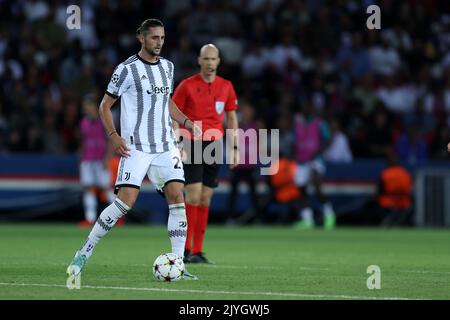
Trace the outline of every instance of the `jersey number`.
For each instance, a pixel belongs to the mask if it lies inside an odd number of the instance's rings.
[[[176,164],[174,166],[175,169],[181,169],[180,162],[180,158],[176,156],[174,156],[173,159],[176,160]]]

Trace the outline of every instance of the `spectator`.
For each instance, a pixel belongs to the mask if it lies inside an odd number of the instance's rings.
[[[351,44],[352,45],[348,46],[344,43],[341,47],[337,55],[337,64],[340,68],[340,72],[345,72],[349,71],[351,75],[355,80],[366,74],[371,72],[371,63],[368,51],[362,44],[362,36],[359,32],[352,33]]]
[[[328,125],[317,115],[313,104],[309,102],[305,106],[303,111],[295,120],[294,126],[295,134],[295,158],[298,164],[296,172],[295,181],[301,192],[305,197],[305,203],[300,213],[301,217],[301,221],[296,224],[296,228],[301,230],[315,228],[315,223],[312,209],[307,199],[307,186],[312,185],[321,205],[324,218],[324,225],[325,229],[333,229],[335,226],[335,213],[332,204],[324,194],[322,190],[322,178],[325,172],[325,165],[323,161],[323,153],[329,145],[331,137]]]
[[[388,33],[384,32],[381,37],[381,44],[376,44],[370,48],[370,57],[371,65],[373,66],[375,74],[379,76],[393,76],[397,72],[400,67],[401,63],[400,57],[398,53],[395,48],[391,47],[389,40]]]
[[[439,134],[430,133],[440,118],[447,117],[450,109],[449,19],[442,8],[445,1],[425,2],[382,3],[382,30],[361,32],[360,24],[367,19],[363,3],[319,2],[300,0],[261,0],[221,2],[204,0],[154,1],[81,1],[79,5],[82,11],[81,30],[68,30],[66,26],[68,4],[64,1],[31,0],[27,1],[2,1],[0,13],[0,92],[1,116],[8,125],[3,130],[3,147],[6,151],[21,152],[31,148],[36,151],[40,149],[38,141],[43,141],[42,149],[70,153],[77,149],[79,141],[68,137],[69,143],[52,147],[45,140],[44,136],[55,130],[56,136],[65,131],[64,142],[76,126],[77,121],[71,120],[61,124],[66,115],[67,101],[71,101],[80,109],[82,95],[87,92],[101,92],[116,64],[126,58],[135,43],[133,35],[123,32],[129,25],[144,18],[150,7],[154,15],[165,16],[168,28],[180,36],[175,39],[168,39],[165,45],[165,54],[173,59],[176,66],[174,85],[192,73],[197,67],[195,58],[200,45],[217,39],[223,50],[221,70],[236,85],[238,96],[247,97],[258,106],[258,116],[267,128],[276,128],[278,122],[286,121],[281,101],[285,95],[294,96],[292,104],[300,104],[309,99],[327,116],[338,116],[344,126],[355,158],[365,157],[384,158],[385,152],[373,151],[373,145],[394,146],[389,136],[399,128],[407,128],[418,122],[428,144],[438,152]],[[390,126],[382,136],[373,134],[373,120],[378,100],[385,104],[390,114],[388,122]],[[53,112],[54,120],[46,119],[48,112]],[[16,122],[17,115],[28,115]],[[51,130],[45,123],[55,122]],[[34,140],[29,146],[27,138]]]
[[[345,163],[352,162],[353,158],[348,139],[346,135],[341,130],[340,122],[336,119],[332,119],[330,122],[331,136],[331,142],[328,148],[324,152],[324,159],[329,162],[336,163]]]
[[[419,128],[414,126],[410,127],[398,137],[395,143],[395,151],[397,156],[402,163],[406,163],[410,165],[415,165],[420,164],[424,162],[428,159],[428,154],[427,145],[424,138],[420,132]]]
[[[392,122],[389,117],[388,113],[383,105],[379,105],[369,118],[374,120],[368,124],[367,142],[368,146],[369,157],[384,158],[388,153],[391,149],[392,143]]]

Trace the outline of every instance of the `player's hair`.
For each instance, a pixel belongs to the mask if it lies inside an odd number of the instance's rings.
[[[147,19],[143,21],[137,29],[136,31],[136,35],[138,35],[149,30],[149,28],[156,27],[164,27],[163,23],[160,20],[152,18],[151,19]]]

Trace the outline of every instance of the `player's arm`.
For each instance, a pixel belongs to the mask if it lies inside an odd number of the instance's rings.
[[[179,124],[183,124],[184,127],[189,130],[194,134],[194,137],[200,137],[202,132],[200,127],[192,122],[189,118],[185,115],[180,110],[171,98],[169,100],[169,110],[171,118]]]
[[[231,161],[233,162],[229,165],[231,169],[235,168],[238,165],[239,161],[239,146],[238,127],[238,123],[237,114],[235,110],[231,110],[233,111],[228,111],[226,112],[227,122],[227,128],[231,133],[230,137],[232,138],[231,143],[229,143],[230,149]]]
[[[229,167],[232,169],[238,165],[239,161],[239,148],[238,125],[238,121],[236,111],[238,107],[237,95],[231,82],[227,82],[229,83],[227,100],[225,105],[225,109],[227,120],[227,128],[229,132],[231,132],[231,140],[228,144],[230,147],[231,163]],[[230,138],[228,135],[227,134],[227,138]]]
[[[100,104],[99,109],[99,114],[107,134],[111,141],[112,146],[115,151],[120,155],[124,157],[129,157],[129,150],[126,145],[126,141],[119,135],[114,125],[112,111],[111,113],[111,108],[114,104],[117,99],[107,94],[105,94]]]

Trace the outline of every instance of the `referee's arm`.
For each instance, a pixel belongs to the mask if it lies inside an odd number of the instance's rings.
[[[238,127],[238,122],[237,115],[235,110],[230,111],[226,112],[227,120],[227,129],[233,130],[232,131],[232,140],[231,144],[229,144],[231,149],[230,153],[232,156],[232,163],[230,164],[230,168],[232,169],[236,167],[238,165],[239,161],[239,150]]]
[[[183,124],[184,127],[189,130],[194,134],[194,137],[200,137],[202,132],[201,133],[201,128],[193,123],[187,116],[183,114],[171,98],[169,100],[169,109],[170,115],[172,119],[180,124]]]

